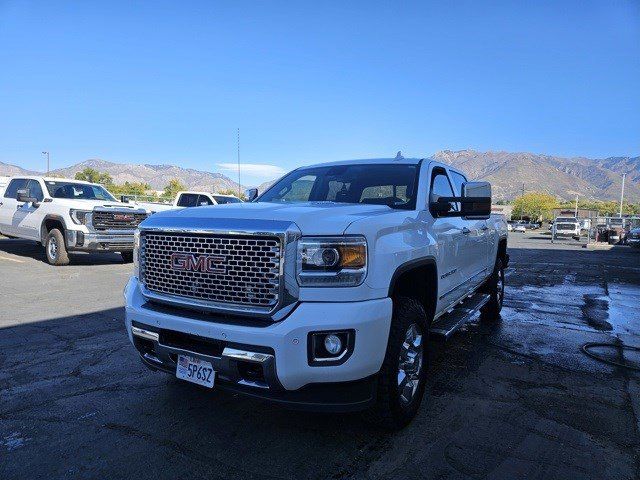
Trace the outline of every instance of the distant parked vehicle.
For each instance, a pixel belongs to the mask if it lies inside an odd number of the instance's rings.
[[[513,227],[513,231],[515,232],[522,233],[526,233],[526,227],[524,223],[519,223],[521,224],[517,224]]]
[[[67,179],[32,176],[12,177],[0,200],[0,233],[6,236],[37,241],[44,246],[48,262],[53,265],[65,265],[69,263],[68,251],[109,252],[119,252],[124,260],[128,262],[133,260],[134,232],[140,223],[149,216],[145,210],[136,208],[118,201],[101,185],[87,182]]]
[[[143,208],[150,213],[156,213],[161,211],[202,206],[227,204],[232,203],[243,203],[241,199],[232,195],[224,195],[215,193],[192,191],[179,191],[172,203],[147,202],[129,201],[129,203],[134,203],[139,207]]]
[[[576,217],[557,217],[554,221],[552,229],[552,242],[555,238],[562,237],[569,237],[578,240],[580,239],[581,231],[581,227],[580,223]]]
[[[626,241],[629,246],[640,249],[640,226],[639,228],[635,228],[630,230],[626,238]]]
[[[511,223],[508,223],[507,225],[507,229],[509,232],[513,231],[513,227]]]

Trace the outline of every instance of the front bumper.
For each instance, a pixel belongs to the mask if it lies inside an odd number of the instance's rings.
[[[72,251],[85,251],[94,252],[103,251],[118,252],[133,251],[134,245],[134,237],[133,232],[120,233],[116,234],[104,233],[86,233],[81,231],[67,230],[66,234],[67,248]]]
[[[132,277],[125,288],[126,326],[131,341],[149,367],[175,374],[177,354],[183,353],[211,362],[217,372],[216,387],[270,400],[293,407],[340,411],[359,410],[367,407],[374,398],[376,375],[380,369],[385,355],[392,313],[392,300],[388,298],[361,302],[301,303],[281,322],[253,325],[246,322],[231,322],[223,317],[173,308],[163,308],[147,303],[141,292],[138,280]],[[353,329],[356,335],[352,353],[344,363],[337,365],[309,365],[307,340],[310,332],[340,330]],[[138,329],[152,333],[147,338]],[[245,352],[239,358],[234,352]],[[262,360],[255,362],[253,354]]]

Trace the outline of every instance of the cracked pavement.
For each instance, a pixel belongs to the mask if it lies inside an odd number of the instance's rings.
[[[640,346],[640,253],[621,246],[608,250],[588,250],[571,243],[551,245],[541,234],[510,235],[510,260],[502,320],[492,325],[473,320],[446,342],[430,341],[427,394],[416,420],[403,431],[391,435],[364,424],[357,415],[330,415],[288,411],[274,405],[218,391],[213,392],[146,369],[127,340],[123,325],[122,290],[132,266],[122,264],[117,255],[75,257],[70,267],[56,268],[46,264],[40,248],[29,242],[0,238],[0,479],[73,478],[295,478],[584,479],[640,479],[640,373],[598,362],[582,353],[579,348],[588,341]],[[600,354],[640,365],[640,355],[602,348]]]

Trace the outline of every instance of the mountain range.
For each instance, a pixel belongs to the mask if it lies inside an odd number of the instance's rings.
[[[567,200],[574,199],[577,194],[584,198],[602,200],[619,200],[623,173],[627,174],[625,182],[625,198],[632,203],[640,201],[640,157],[611,157],[603,159],[590,159],[582,157],[568,158],[528,153],[513,153],[496,151],[480,152],[472,150],[451,151],[445,150],[436,153],[433,158],[458,168],[467,173],[469,178],[491,181],[494,199],[510,200],[521,194],[524,186],[524,191],[542,191]]]
[[[592,159],[581,157],[564,157],[527,153],[514,153],[499,151],[480,152],[473,150],[444,150],[436,153],[432,158],[452,165],[467,173],[469,179],[486,180],[492,183],[494,200],[510,200],[521,194],[524,186],[524,191],[543,191],[567,200],[574,199],[577,194],[586,199],[609,200],[618,200],[620,196],[622,173],[626,174],[625,199],[634,203],[640,201],[640,157],[610,157],[602,159]],[[96,159],[91,159],[66,168],[53,170],[50,175],[70,178],[74,178],[75,173],[89,167],[110,174],[116,183],[133,182],[146,182],[155,190],[162,190],[171,179],[177,178],[191,190],[218,191],[238,188],[238,184],[223,174],[184,168],[175,165],[123,164]],[[0,162],[0,175],[24,175],[36,173],[17,166]],[[263,192],[274,180],[261,184],[258,188]]]
[[[65,168],[52,170],[49,175],[57,177],[74,178],[75,174],[86,168],[92,168],[99,171],[108,173],[116,184],[122,184],[126,182],[140,182],[149,184],[153,190],[162,190],[173,179],[179,179],[189,190],[208,191],[238,190],[238,184],[223,174],[184,168],[173,165],[127,164],[116,163],[98,159],[90,159]],[[39,173],[29,171],[17,166],[0,162],[0,175],[31,175]],[[246,189],[242,185],[241,190]]]

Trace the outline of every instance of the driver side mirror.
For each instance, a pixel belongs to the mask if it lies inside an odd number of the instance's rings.
[[[434,201],[430,202],[430,209],[435,217],[448,217],[457,216],[478,219],[485,219],[489,218],[491,211],[491,186],[489,182],[465,182],[462,186],[462,196],[458,197],[437,197]],[[452,203],[458,203],[461,211],[453,210]]]
[[[489,182],[465,182],[462,186],[462,216],[477,219],[488,219],[491,212],[491,203],[492,199],[491,186]]]
[[[29,203],[33,204],[34,207],[38,207],[39,203],[38,199],[33,197],[29,197],[28,191],[26,189],[24,190],[18,190],[17,193],[17,201],[20,202]]]
[[[245,195],[246,193],[247,201],[249,202],[253,201],[258,195],[258,189],[256,188],[252,188],[247,190],[246,191]]]

